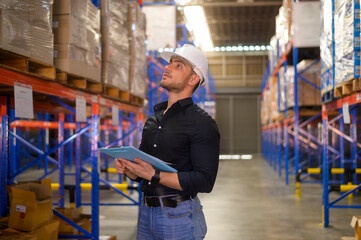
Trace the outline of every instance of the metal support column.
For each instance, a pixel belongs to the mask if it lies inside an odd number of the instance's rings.
[[[75,181],[76,184],[75,185],[76,190],[75,193],[76,194],[75,199],[75,204],[76,208],[79,208],[81,205],[81,186],[80,188],[81,180],[81,143],[82,135],[81,135],[76,138],[75,153],[75,166],[76,170]],[[76,132],[78,133],[81,129],[81,124],[80,122],[76,122]]]
[[[294,47],[293,48],[293,56],[294,74],[295,72],[294,81],[294,158],[295,176],[297,175],[299,168],[299,138],[298,140],[299,132],[299,118],[298,97],[298,74],[297,70],[298,56],[298,48]]]
[[[64,177],[65,173],[64,168],[64,146],[63,146],[58,149],[59,173],[59,198],[58,205],[60,208],[64,208],[64,193],[65,189],[64,184]],[[59,118],[58,137],[58,144],[61,144],[64,140],[64,113],[59,113]]]
[[[1,97],[0,102],[1,103],[0,110],[1,115],[0,142],[0,148],[1,146],[0,152],[1,156],[0,163],[1,163],[0,170],[0,217],[3,217],[7,215],[8,199],[6,189],[8,177],[8,165],[9,157],[8,153],[9,147],[9,118],[7,114],[7,101],[5,97]]]
[[[329,227],[329,188],[328,190],[329,184],[329,172],[328,151],[328,120],[327,111],[325,107],[326,106],[322,106],[322,156],[323,166],[322,170],[323,178],[323,210],[322,208],[323,216],[323,223],[324,227]]]

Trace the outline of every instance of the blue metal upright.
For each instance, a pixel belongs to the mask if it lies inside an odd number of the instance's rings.
[[[64,203],[65,189],[64,185],[65,181],[64,180],[65,172],[64,167],[65,169],[64,158],[64,151],[63,147],[60,147],[58,150],[59,171],[59,196],[58,205],[60,208],[64,208]],[[64,140],[64,113],[59,113],[59,118],[58,137],[58,143],[61,144]]]

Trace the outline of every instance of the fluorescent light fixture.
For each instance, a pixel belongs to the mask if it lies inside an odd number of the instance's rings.
[[[226,49],[226,51],[232,51],[232,47],[231,46],[227,46]]]
[[[232,46],[232,51],[237,51],[237,46]]]
[[[248,46],[244,46],[243,49],[244,51],[248,51],[249,49],[249,47]]]
[[[244,160],[250,160],[254,157],[251,155],[241,155],[241,159]]]
[[[243,47],[242,46],[238,46],[237,50],[239,51],[243,51]]]
[[[272,50],[272,47],[269,45],[267,45],[267,50]]]
[[[220,48],[219,47],[215,47],[214,50],[215,51],[220,51]]]
[[[264,50],[262,51],[266,50],[266,46],[262,45],[261,48],[261,50]]]
[[[249,46],[249,50],[252,51],[256,50],[255,49],[255,47],[253,46]]]
[[[220,49],[221,51],[225,51],[226,49],[223,45]]]
[[[255,50],[258,51],[262,50],[261,49],[261,47],[259,46],[255,46]]]
[[[186,18],[188,24],[191,25],[195,39],[200,45],[202,49],[206,51],[210,51],[213,47],[213,43],[211,39],[210,34],[203,7],[199,6],[187,6],[185,7],[184,8],[184,14]]]

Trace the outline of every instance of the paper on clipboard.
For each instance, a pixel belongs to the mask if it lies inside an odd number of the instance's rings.
[[[134,158],[138,158],[150,164],[156,169],[161,171],[172,172],[177,172],[177,170],[171,167],[165,162],[142,151],[136,148],[129,146],[124,146],[126,147],[107,148],[103,148],[97,149],[100,151],[114,158],[121,158],[134,162]]]

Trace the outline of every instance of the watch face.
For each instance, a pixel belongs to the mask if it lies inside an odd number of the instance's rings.
[[[159,174],[159,170],[156,170],[155,174],[154,175],[151,179],[151,183],[154,184],[158,184],[160,180]]]

